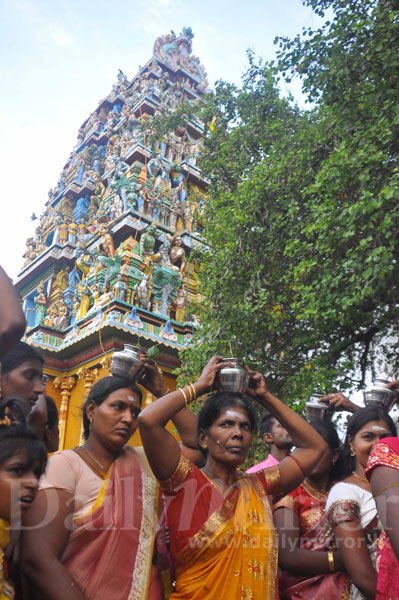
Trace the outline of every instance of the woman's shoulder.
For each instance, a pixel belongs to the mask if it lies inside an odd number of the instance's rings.
[[[75,451],[68,449],[52,455],[49,460],[45,472],[40,481],[40,489],[57,488],[73,493],[76,486],[76,483],[80,476],[82,468],[82,460]]]
[[[327,511],[331,504],[338,500],[357,500],[362,490],[356,485],[352,483],[345,481],[341,481],[334,484],[330,490],[328,496],[326,506]]]

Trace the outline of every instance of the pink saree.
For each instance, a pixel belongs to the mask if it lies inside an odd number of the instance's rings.
[[[126,446],[113,464],[108,473],[98,497],[92,509],[83,516],[74,520],[75,529],[71,533],[62,561],[68,569],[88,600],[161,600],[163,596],[159,578],[152,564],[153,549],[157,519],[157,485],[151,473],[142,449],[136,449]]]

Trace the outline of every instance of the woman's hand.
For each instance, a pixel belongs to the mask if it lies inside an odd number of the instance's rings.
[[[144,387],[150,392],[157,398],[163,395],[168,391],[156,364],[155,361],[149,359],[147,352],[141,352],[139,358],[144,364],[144,373],[137,382]]]
[[[229,366],[234,366],[234,363],[226,362],[222,356],[215,356],[210,359],[208,363],[204,368],[198,381],[198,383],[204,391],[200,393],[206,393],[210,391],[214,388],[215,380],[217,374],[222,367]]]
[[[268,393],[268,391],[265,378],[262,374],[248,369],[250,374],[250,378],[248,386],[245,393],[257,400],[261,398],[264,400]]]
[[[343,393],[338,392],[336,393],[332,393],[318,398],[318,402],[329,402],[329,403],[335,411],[347,411],[353,413],[357,411],[360,407],[349,400]]]

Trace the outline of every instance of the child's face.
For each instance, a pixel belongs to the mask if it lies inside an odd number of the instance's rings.
[[[21,513],[29,509],[36,495],[38,488],[38,481],[41,474],[38,460],[32,464],[28,457],[27,451],[21,450],[3,462],[0,466],[0,518],[10,521],[20,520]]]

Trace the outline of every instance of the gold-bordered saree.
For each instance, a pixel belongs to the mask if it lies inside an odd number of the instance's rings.
[[[74,519],[74,529],[71,533],[62,561],[71,573],[74,579],[88,600],[158,600],[163,597],[159,582],[154,579],[154,570],[152,566],[153,549],[157,519],[157,484],[150,470],[142,449],[126,446],[120,453],[108,472],[96,501],[90,511],[81,517]]]
[[[170,600],[219,600],[223,599],[274,600],[278,599],[277,572],[277,538],[273,523],[270,503],[274,496],[280,494],[280,469],[276,467],[241,477],[224,496],[216,486],[193,464],[181,457],[177,470],[170,480],[161,483],[167,497],[167,516],[171,539],[171,546],[175,561],[176,589]]]

